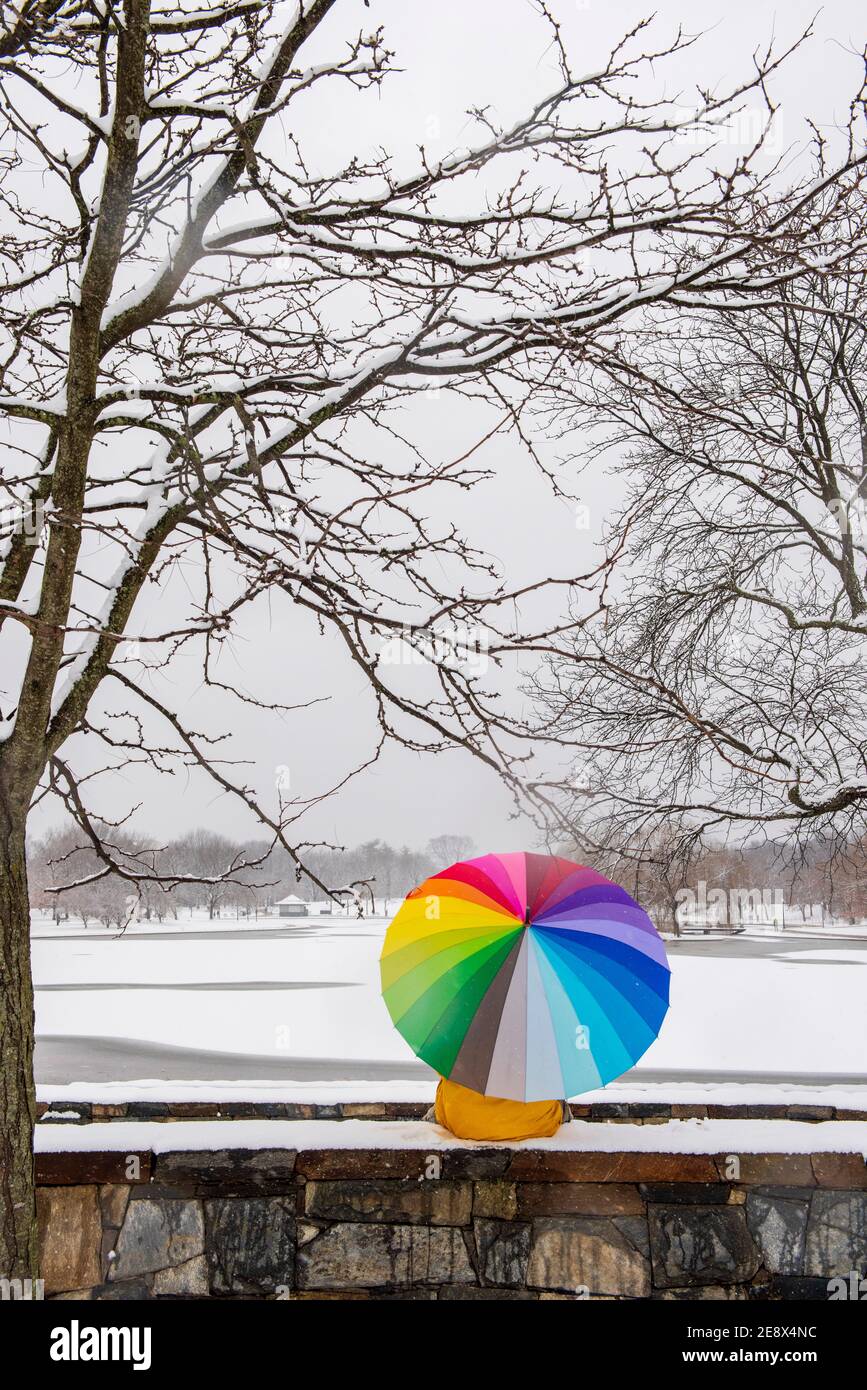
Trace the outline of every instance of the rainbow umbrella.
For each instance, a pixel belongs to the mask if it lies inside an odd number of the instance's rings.
[[[527,853],[484,856],[452,865],[411,891],[387,930],[380,961],[383,996],[395,1026],[420,1058],[451,1080],[485,1095],[524,1101],[565,1098],[602,1086],[631,1067],[655,1040],[668,1007],[670,972],[663,943],[645,911],[620,887],[592,869],[558,857]]]

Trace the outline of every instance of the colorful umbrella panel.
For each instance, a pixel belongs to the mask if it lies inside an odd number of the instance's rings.
[[[484,1095],[524,1101],[564,1098],[601,1087],[630,1068],[655,1040],[668,1008],[670,972],[663,943],[647,914],[622,888],[590,868],[553,856],[515,852],[456,863],[411,891],[388,929],[380,959],[383,995],[393,1021],[416,1054],[442,1075]]]

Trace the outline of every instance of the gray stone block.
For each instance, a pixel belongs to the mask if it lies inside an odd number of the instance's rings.
[[[155,1273],[153,1280],[153,1295],[158,1296],[188,1297],[207,1298],[209,1293],[208,1265],[204,1255],[200,1255],[186,1262]]]
[[[194,1153],[185,1151],[169,1152],[157,1156],[154,1174],[154,1185],[165,1190],[167,1196],[175,1188],[181,1195],[226,1196],[288,1195],[293,1189],[296,1152],[292,1150],[254,1150],[238,1149]]]
[[[554,1217],[534,1219],[527,1282],[530,1287],[573,1293],[586,1287],[590,1294],[618,1295],[626,1297],[647,1297],[650,1292],[650,1263],[617,1228],[611,1219]]]
[[[745,1207],[747,1224],[762,1257],[762,1263],[769,1273],[796,1276],[804,1273],[804,1258],[809,1202],[749,1191]]]
[[[109,1275],[111,1282],[185,1262],[204,1252],[204,1227],[201,1204],[193,1200],[154,1200],[142,1199],[129,1204],[115,1247],[116,1256]]]
[[[229,1197],[205,1201],[206,1248],[212,1293],[221,1294],[272,1294],[279,1286],[294,1287],[295,1232],[294,1198]]]
[[[489,1219],[480,1219],[475,1222],[475,1235],[479,1261],[480,1273],[487,1283],[516,1288],[526,1283],[529,1258],[531,1229],[529,1223],[518,1223]]]
[[[691,1205],[673,1206],[652,1206],[648,1213],[654,1284],[658,1287],[680,1287],[693,1283],[700,1285],[725,1285],[749,1280],[759,1268],[762,1260],[747,1226],[743,1206],[718,1207]]]
[[[305,1189],[305,1213],[308,1218],[339,1221],[369,1221],[458,1226],[468,1225],[471,1219],[472,1189],[469,1181],[430,1180],[421,1182],[412,1179],[368,1181],[346,1180],[316,1180],[308,1182]]]
[[[474,1284],[476,1280],[461,1231],[453,1228],[429,1228],[416,1226],[350,1222],[337,1224],[298,1251],[297,1262],[298,1287],[302,1289],[381,1288],[433,1284]]]
[[[852,1270],[863,1274],[867,1269],[867,1191],[817,1191],[813,1197],[807,1231],[804,1273],[808,1276],[844,1276]]]

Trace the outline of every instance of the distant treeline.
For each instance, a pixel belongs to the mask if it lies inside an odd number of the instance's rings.
[[[81,832],[72,826],[52,831],[31,845],[28,857],[32,907],[71,917],[120,926],[133,915],[146,920],[176,920],[203,912],[213,919],[225,914],[243,916],[260,913],[291,893],[306,901],[325,899],[323,888],[298,868],[282,846],[269,850],[267,843],[255,840],[241,842],[201,829],[161,845],[125,832],[105,832],[117,870],[113,872],[86,843]],[[430,840],[423,850],[390,846],[377,838],[350,849],[313,848],[303,851],[303,864],[333,893],[355,884],[357,893],[367,905],[372,894],[382,908],[388,900],[399,899],[433,872],[478,852],[467,835],[441,835]],[[58,886],[77,885],[57,893]]]
[[[787,841],[770,841],[744,847],[692,844],[683,858],[676,837],[663,829],[639,847],[609,848],[595,856],[594,866],[627,889],[646,909],[660,929],[678,930],[677,908],[691,895],[700,901],[725,898],[730,902],[752,898],[777,900],[786,906],[786,924],[797,925],[818,908],[821,915],[853,923],[867,918],[867,836],[845,842],[816,838],[807,845],[795,846]]]
[[[323,889],[298,869],[286,851],[256,840],[240,841],[199,829],[162,845],[119,831],[104,831],[117,869],[109,868],[84,841],[82,832],[71,826],[54,830],[30,846],[29,867],[32,906],[54,914],[119,926],[135,917],[146,920],[177,920],[204,913],[209,917],[262,915],[289,893],[307,901],[324,899]],[[670,855],[662,840],[648,845],[642,853],[608,851],[593,863],[634,895],[661,927],[674,928],[678,892],[684,888],[781,894],[796,922],[816,904],[836,918],[854,922],[867,918],[867,864],[864,839],[842,849],[817,842],[794,862],[781,844],[767,844],[742,850],[712,846],[692,856],[687,866]],[[393,846],[377,838],[348,849],[311,848],[302,855],[306,866],[332,893],[354,885],[367,911],[372,896],[381,911],[431,874],[458,860],[482,853],[467,835],[437,835],[421,849]],[[587,857],[565,848],[562,853],[587,863]]]

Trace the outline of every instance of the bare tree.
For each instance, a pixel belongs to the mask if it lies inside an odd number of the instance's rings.
[[[446,867],[461,860],[471,857],[474,852],[474,844],[472,838],[466,835],[452,833],[438,835],[430,839],[427,846],[427,850],[434,865],[438,868]]]
[[[184,871],[172,891],[179,892],[187,891],[192,902],[205,908],[211,921],[217,917],[224,906],[235,906],[252,901],[252,885],[247,882],[249,866],[264,858],[262,851],[238,846],[226,837],[199,829],[171,845],[172,855],[176,862],[184,865]]]
[[[0,52],[3,147],[0,342],[6,456],[0,594],[3,645],[0,739],[0,1056],[0,1271],[13,1276],[36,1268],[31,1139],[35,1112],[25,824],[35,799],[59,794],[103,867],[139,889],[160,875],[145,855],[136,865],[103,835],[90,809],[94,744],[114,767],[137,760],[164,774],[178,765],[200,771],[252,813],[303,872],[305,847],[296,824],[306,806],[284,794],[268,805],[228,766],[223,742],[187,726],[147,674],[194,655],[209,686],[228,692],[218,653],[239,616],[268,591],[337,636],[368,692],[374,728],[369,760],[393,739],[421,752],[459,744],[514,780],[494,693],[456,657],[464,634],[484,627],[491,663],[522,645],[511,596],[453,522],[433,524],[425,511],[428,492],[458,500],[483,475],[472,459],[428,456],[405,433],[395,408],[417,388],[435,381],[484,403],[483,437],[522,426],[526,390],[551,363],[640,305],[700,303],[769,291],[804,269],[776,252],[777,237],[796,211],[805,221],[839,169],[789,197],[765,226],[764,253],[743,269],[753,239],[754,151],[683,152],[675,137],[700,129],[710,140],[743,100],[767,101],[766,84],[781,57],[757,54],[748,78],[724,94],[699,94],[692,111],[637,94],[688,38],[655,44],[642,24],[587,76],[573,75],[555,23],[547,17],[562,72],[558,87],[508,129],[476,111],[474,144],[439,160],[420,150],[413,169],[398,171],[384,154],[321,170],[305,134],[323,87],[376,93],[392,63],[381,31],[356,34],[354,0],[246,3],[152,7],[148,0],[41,4],[4,5]],[[397,637],[428,652],[439,628],[458,634],[449,651],[434,643],[435,695],[412,699],[376,658],[382,642]],[[177,622],[154,600],[183,564],[190,609]],[[853,144],[839,156],[842,169],[861,160]]]
[[[863,830],[867,805],[867,252],[864,236],[867,199],[862,181],[853,179],[842,202],[829,207],[812,272],[745,311],[700,313],[689,322],[660,317],[636,333],[632,359],[593,349],[583,379],[563,386],[569,431],[606,421],[598,448],[618,447],[627,497],[610,530],[626,542],[608,576],[606,609],[554,654],[537,686],[546,709],[546,734],[570,747],[581,766],[580,786],[565,787],[564,814],[605,836],[639,842],[657,826],[679,824],[681,848],[691,837],[764,835],[793,842],[832,836],[849,845]],[[833,265],[835,247],[856,248],[844,270]],[[787,232],[794,253],[803,229],[795,221]]]

